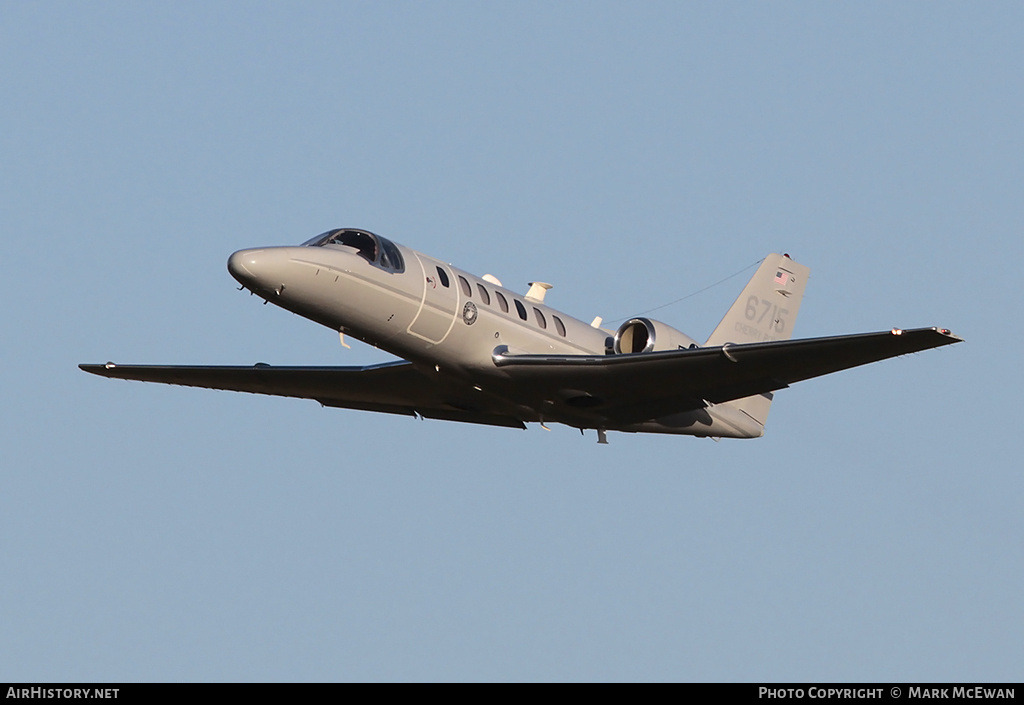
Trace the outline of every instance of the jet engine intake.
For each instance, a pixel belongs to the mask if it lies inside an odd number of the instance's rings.
[[[698,347],[697,342],[683,333],[659,321],[642,317],[634,317],[623,323],[618,329],[614,337],[612,349],[615,354],[624,354],[694,348]]]

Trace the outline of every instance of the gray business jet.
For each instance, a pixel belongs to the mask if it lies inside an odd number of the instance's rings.
[[[810,271],[786,255],[768,254],[709,339],[702,344],[668,325],[646,317],[631,317],[614,330],[602,328],[600,318],[588,325],[544,304],[549,284],[533,282],[525,296],[512,292],[491,275],[477,277],[363,229],[333,229],[300,245],[241,250],[230,256],[227,269],[243,286],[269,302],[339,332],[389,352],[403,360],[364,367],[189,366],[82,364],[81,369],[101,376],[316,400],[327,406],[520,428],[529,422],[554,422],[598,432],[599,443],[607,442],[607,430],[692,435],[702,437],[754,438],[762,436],[774,393],[796,382],[884,359],[963,341],[946,329],[930,328],[789,340]]]

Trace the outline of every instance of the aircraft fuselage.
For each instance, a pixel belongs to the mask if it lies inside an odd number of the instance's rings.
[[[511,353],[546,354],[604,354],[610,333],[422,253],[396,244],[404,261],[403,271],[390,271],[375,265],[359,254],[332,247],[277,247],[237,251],[229,260],[229,272],[245,286],[269,302],[417,364],[442,367],[448,373],[478,376],[504,377],[491,359],[495,347],[506,346]]]

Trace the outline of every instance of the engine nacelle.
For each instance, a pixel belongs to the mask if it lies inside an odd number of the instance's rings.
[[[698,343],[688,336],[664,323],[643,317],[636,317],[628,320],[619,327],[613,339],[612,351],[616,354],[661,351],[694,348],[699,347]]]

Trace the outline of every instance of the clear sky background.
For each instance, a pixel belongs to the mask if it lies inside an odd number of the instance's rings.
[[[613,3],[587,2],[0,3],[0,325],[0,681],[485,679],[1019,681],[1024,673],[1024,524],[1021,450],[1024,220],[1024,7],[1019,3]],[[518,431],[321,408],[314,402],[105,380],[78,371],[78,362],[214,364],[364,364],[388,358],[361,343],[343,351],[335,333],[237,291],[224,263],[235,249],[296,243],[335,226],[364,227],[525,292],[527,281],[553,281],[548,303],[582,319],[626,317],[693,293],[781,250],[813,271],[795,335],[805,337],[933,325],[949,327],[968,342],[811,381],[778,394],[764,439],[738,442],[612,433],[607,447],[569,427]],[[739,292],[749,273],[656,313],[656,317],[703,340]]]

